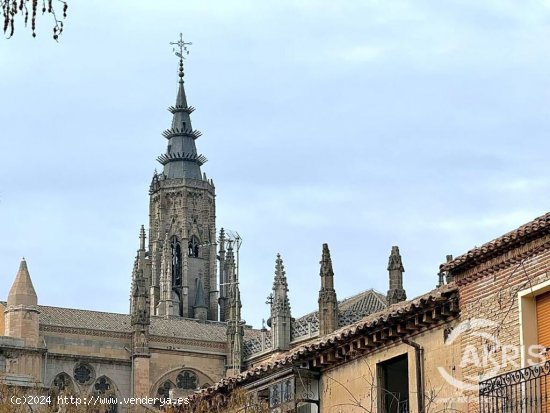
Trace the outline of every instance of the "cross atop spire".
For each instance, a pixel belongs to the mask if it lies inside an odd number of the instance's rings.
[[[181,81],[183,81],[184,72],[183,71],[183,61],[185,58],[184,56],[189,54],[187,47],[188,46],[193,44],[190,42],[185,42],[183,39],[182,33],[180,33],[180,39],[176,42],[170,42],[170,45],[174,45],[173,50],[176,56],[180,57],[179,72],[179,76]]]

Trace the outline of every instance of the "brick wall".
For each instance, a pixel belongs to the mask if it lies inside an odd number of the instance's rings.
[[[461,334],[462,352],[462,368],[463,376],[474,381],[521,368],[522,364],[520,348],[521,336],[521,328],[518,293],[530,289],[535,291],[540,284],[550,279],[550,250],[544,248],[544,244],[550,240],[550,236],[546,236],[500,255],[462,272],[454,272],[455,279],[459,285],[460,297],[461,321],[465,322],[477,319],[489,320],[495,324],[477,330],[488,335],[475,334],[474,330]],[[477,411],[477,390],[469,390],[464,393],[472,398],[469,404],[469,411]],[[517,354],[513,351],[512,347],[519,349]],[[536,319],[531,320],[536,324]],[[500,365],[495,365],[492,360]]]

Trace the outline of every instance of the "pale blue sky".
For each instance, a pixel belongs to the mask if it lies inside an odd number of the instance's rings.
[[[167,142],[159,133],[170,125],[171,115],[166,109],[175,102],[177,62],[168,43],[182,34],[193,43],[186,67],[186,86],[189,103],[197,108],[192,117],[193,126],[203,132],[196,146],[210,160],[202,169],[216,182],[218,226],[237,230],[244,239],[241,254],[243,317],[257,327],[268,314],[265,297],[270,293],[276,253],[281,252],[287,271],[294,317],[317,308],[321,243],[330,244],[339,299],[371,287],[387,292],[387,260],[392,245],[400,245],[405,269],[405,287],[410,298],[433,288],[444,255],[462,253],[549,211],[548,136],[550,124],[550,1],[308,1],[168,1],[96,2],[70,0],[65,34],[57,45],[51,38],[49,16],[40,17],[38,39],[19,26],[13,39],[0,41],[0,226],[0,297],[6,297],[22,255],[26,257],[41,304],[127,313],[130,278],[140,225],[147,223],[149,181]]]

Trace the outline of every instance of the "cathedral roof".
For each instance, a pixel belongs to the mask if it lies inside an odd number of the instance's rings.
[[[383,310],[387,307],[386,296],[378,292],[373,289],[369,289],[339,301],[338,306],[339,317],[338,324],[339,327],[345,326],[359,320],[367,315]],[[292,333],[293,340],[298,339],[303,336],[313,333],[319,332],[319,323],[318,310],[296,319],[293,324]]]
[[[339,301],[338,306],[343,311],[352,310],[361,313],[369,314],[383,309],[387,306],[386,297],[385,295],[380,293],[373,289],[369,289],[355,295]]]
[[[97,311],[48,306],[39,306],[40,311],[39,322],[41,326],[45,325],[52,326],[74,328],[120,332],[131,332],[131,316],[127,314],[113,313]]]
[[[115,332],[116,333],[129,333],[133,332],[131,324],[131,316],[127,314],[114,313],[47,306],[39,306],[40,311],[39,320],[40,326],[45,326]],[[180,318],[151,317],[150,332],[151,336],[168,337],[196,340],[202,340],[226,343],[226,324],[221,322],[202,322],[194,319]],[[245,338],[246,332],[250,329],[245,329]]]
[[[338,302],[338,309],[339,313],[338,326],[341,327],[347,326],[363,318],[368,315],[381,311],[387,308],[386,296],[372,289],[368,289]],[[300,342],[318,336],[319,330],[319,322],[318,311],[314,311],[293,320],[291,327],[291,336],[292,342]],[[243,344],[244,356],[247,358],[262,353],[271,346],[271,331],[267,331],[264,337],[265,341],[262,346],[262,336],[259,330],[252,330],[245,339]]]

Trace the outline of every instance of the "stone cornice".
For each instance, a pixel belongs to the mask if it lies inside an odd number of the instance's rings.
[[[56,353],[48,352],[48,358],[61,359],[69,360],[73,361],[76,359],[80,361],[92,362],[99,363],[104,363],[124,364],[131,365],[130,355],[128,355],[128,358],[114,358],[95,356],[84,355],[80,354],[68,353]]]
[[[133,333],[131,332],[122,332],[103,330],[92,329],[75,327],[69,327],[49,325],[45,325],[41,324],[39,328],[41,330],[39,331],[48,332],[65,333],[70,334],[91,336],[106,337],[117,338],[121,338],[131,340]]]
[[[104,337],[119,338],[131,340],[133,335],[133,332],[125,332],[107,331],[82,328],[68,327],[45,325],[40,325],[40,331],[47,332],[66,333],[70,334],[91,336]],[[226,342],[214,342],[202,340],[196,340],[174,337],[151,335],[149,338],[150,342],[174,344],[200,348],[205,348],[217,349],[225,351],[226,347]]]
[[[162,336],[151,335],[149,339],[150,342],[176,344],[196,347],[200,348],[204,348],[204,347],[223,350],[225,351],[226,347],[226,342],[214,342],[202,340],[192,340],[183,338]]]

